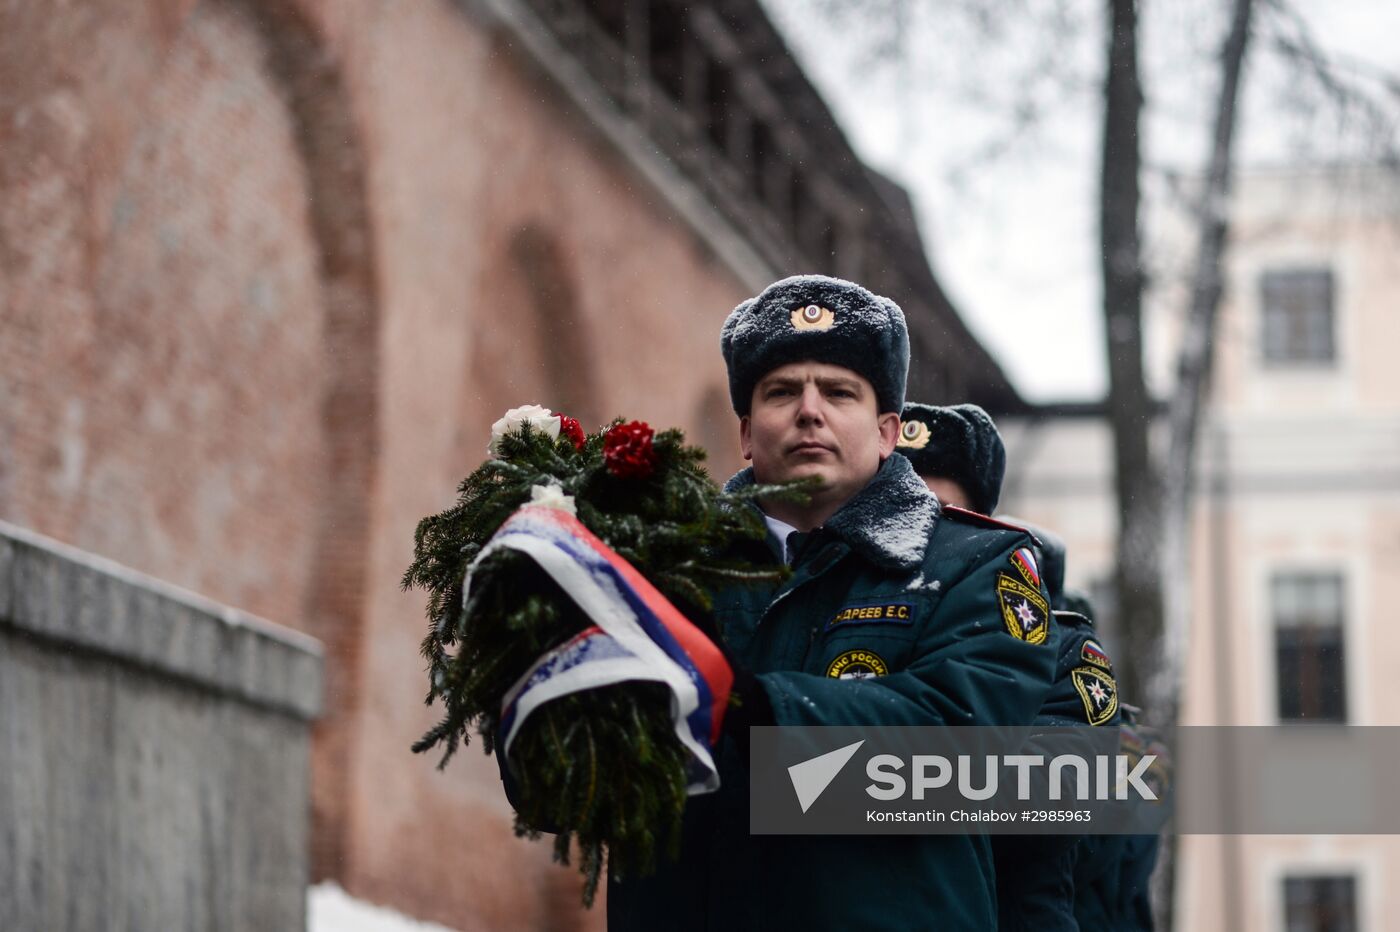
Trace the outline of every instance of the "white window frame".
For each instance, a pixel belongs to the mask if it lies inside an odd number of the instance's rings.
[[[1343,581],[1344,616],[1343,621],[1346,721],[1334,727],[1371,725],[1373,716],[1364,699],[1369,693],[1369,671],[1363,659],[1370,656],[1365,626],[1360,623],[1368,584],[1363,555],[1354,553],[1329,557],[1304,553],[1295,558],[1254,561],[1249,576],[1253,600],[1252,625],[1254,635],[1251,639],[1261,658],[1253,692],[1255,711],[1252,721],[1268,725],[1299,724],[1295,721],[1279,718],[1276,632],[1272,608],[1272,580],[1279,574],[1302,573],[1339,573]]]

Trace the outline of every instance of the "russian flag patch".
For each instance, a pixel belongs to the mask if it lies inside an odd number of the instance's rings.
[[[1092,640],[1084,641],[1081,651],[1081,660],[1107,671],[1111,671],[1111,663],[1108,656],[1098,644]]]
[[[1024,547],[1016,549],[1009,559],[1011,563],[1020,573],[1028,583],[1037,588],[1041,588],[1041,581],[1033,552],[1029,548]]]

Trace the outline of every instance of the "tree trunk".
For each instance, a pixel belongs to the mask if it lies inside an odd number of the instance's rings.
[[[1151,699],[1175,718],[1189,617],[1185,581],[1189,570],[1188,550],[1194,458],[1202,410],[1210,384],[1213,365],[1213,341],[1223,289],[1223,260],[1228,236],[1229,196],[1233,172],[1232,154],[1239,92],[1248,45],[1253,0],[1234,0],[1230,30],[1221,53],[1221,84],[1217,100],[1208,170],[1199,203],[1199,243],[1188,314],[1179,353],[1176,386],[1168,406],[1168,445],[1164,476],[1166,555],[1173,577],[1184,581],[1168,598],[1168,638],[1162,650],[1167,662],[1160,678],[1151,685]]]
[[[1152,407],[1144,377],[1142,311],[1143,276],[1138,225],[1140,198],[1140,148],[1139,125],[1142,97],[1137,57],[1137,21],[1135,0],[1109,0],[1109,24],[1100,202],[1104,326],[1109,380],[1108,410],[1114,441],[1116,496],[1119,506],[1116,571],[1117,664],[1121,691],[1128,701],[1141,700],[1153,657],[1150,646],[1159,643],[1163,619],[1160,568],[1160,494],[1150,443]]]
[[[1168,405],[1168,444],[1163,474],[1164,496],[1164,577],[1176,583],[1165,591],[1167,627],[1162,640],[1151,645],[1166,661],[1148,686],[1148,701],[1165,724],[1177,722],[1189,625],[1190,577],[1189,546],[1191,522],[1194,455],[1202,410],[1211,381],[1214,337],[1223,289],[1223,260],[1228,236],[1229,194],[1233,171],[1232,149],[1240,84],[1247,50],[1253,0],[1234,0],[1230,30],[1222,50],[1220,91],[1217,99],[1209,165],[1199,205],[1199,245],[1188,316],[1179,351],[1177,381]],[[1176,839],[1171,837],[1163,850],[1161,868],[1154,876],[1153,898],[1166,929],[1173,921]],[[1227,896],[1224,921],[1228,927],[1237,928],[1243,921],[1236,892],[1241,868],[1238,838],[1227,838],[1223,866]]]

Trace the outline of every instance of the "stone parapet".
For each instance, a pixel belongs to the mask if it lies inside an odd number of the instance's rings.
[[[322,661],[318,642],[6,523],[0,527],[0,929],[175,929],[248,930],[304,928],[308,871],[310,722],[319,711]]]

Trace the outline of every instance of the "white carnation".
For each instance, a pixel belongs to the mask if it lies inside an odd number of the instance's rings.
[[[531,489],[531,504],[558,509],[576,517],[578,515],[574,498],[564,493],[559,485],[551,484],[545,485],[534,484]]]
[[[499,453],[499,443],[502,437],[528,423],[533,429],[544,432],[553,439],[559,436],[561,421],[555,414],[543,406],[531,404],[509,409],[503,417],[494,422],[491,428],[491,440],[487,453],[494,454]]]

